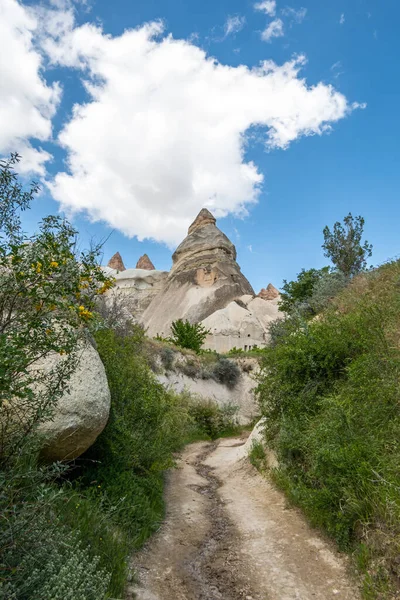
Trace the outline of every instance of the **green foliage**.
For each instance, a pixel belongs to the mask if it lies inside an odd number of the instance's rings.
[[[54,484],[54,479],[65,473],[66,468],[57,464],[50,467],[38,468],[32,459],[26,457],[6,473],[0,471],[0,510],[2,517],[0,524],[0,597],[15,600],[38,598],[45,600],[67,599],[74,600],[99,600],[106,597],[110,576],[108,571],[99,565],[100,560],[88,544],[83,543],[80,531],[74,531],[66,525],[63,515],[63,507],[69,498],[65,491]]]
[[[113,285],[98,266],[100,247],[78,254],[76,250],[76,232],[66,220],[51,216],[44,218],[36,234],[29,237],[22,230],[20,212],[28,209],[39,189],[35,182],[25,191],[14,169],[20,158],[13,154],[10,160],[0,160],[0,473],[0,596],[12,599],[39,598],[44,599],[68,598],[72,600],[105,598],[110,574],[90,547],[92,540],[84,539],[80,532],[66,526],[62,509],[70,496],[54,482],[66,472],[58,463],[47,468],[36,465],[41,442],[37,432],[37,425],[52,417],[55,404],[68,387],[68,380],[76,366],[78,342],[87,334],[87,327],[93,316],[94,298]],[[56,353],[61,357],[54,367],[43,370],[43,359]]]
[[[95,443],[80,459],[81,468],[74,472],[77,489],[84,497],[88,498],[114,527],[121,532],[121,543],[127,544],[128,548],[120,568],[113,572],[109,591],[114,597],[122,595],[129,551],[139,548],[143,543],[159,526],[163,517],[163,472],[173,465],[173,453],[182,446],[191,427],[188,398],[167,391],[157,381],[147,365],[143,356],[144,333],[142,329],[132,325],[130,335],[120,335],[117,331],[102,329],[96,332],[97,347],[106,370],[112,398],[110,417],[106,427]]]
[[[199,323],[191,324],[188,320],[184,321],[179,319],[171,324],[171,329],[172,335],[170,341],[180,347],[193,350],[197,353],[199,353],[206,337],[208,335],[209,331],[205,329],[203,325]]]
[[[51,417],[53,407],[65,389],[69,378],[76,365],[75,353],[78,341],[92,315],[93,300],[96,295],[109,287],[112,283],[103,273],[97,264],[100,248],[95,248],[78,256],[76,252],[76,232],[66,220],[51,216],[44,218],[39,227],[39,232],[29,238],[22,230],[19,211],[27,209],[38,190],[35,183],[25,192],[13,169],[18,161],[18,155],[13,155],[10,160],[0,161],[0,413],[0,443],[2,460],[7,461],[27,442],[39,422]],[[40,367],[40,361],[53,353],[66,356],[50,370],[45,372]]]
[[[260,471],[261,471],[265,468],[266,458],[266,454],[265,449],[261,442],[257,441],[253,441],[249,454],[249,459],[252,465]]]
[[[260,383],[257,391],[262,413],[265,418],[267,442],[277,451],[280,467],[275,473],[275,478],[294,502],[302,507],[315,525],[322,527],[345,549],[353,548],[360,544],[368,598],[393,598],[400,579],[396,556],[400,547],[400,477],[398,467],[400,459],[400,352],[399,345],[400,321],[400,262],[393,262],[370,274],[358,276],[335,300],[333,304],[317,321],[309,322],[293,319],[286,320],[287,330],[265,354]]]
[[[210,400],[205,400],[201,398],[194,398],[191,400],[190,413],[194,423],[194,427],[191,433],[191,439],[210,439],[214,440],[220,437],[237,434],[238,429],[238,424],[236,418],[238,407],[231,405],[218,406],[216,403]]]
[[[163,347],[160,352],[161,361],[164,367],[167,371],[171,371],[173,368],[174,359],[175,355],[175,351],[171,348],[167,347]]]
[[[362,216],[353,217],[350,212],[343,220],[343,224],[337,221],[333,227],[333,233],[327,225],[323,230],[324,240],[322,247],[325,252],[325,256],[331,259],[336,268],[348,277],[355,275],[367,267],[367,260],[372,254],[372,245],[366,241],[362,244],[362,239],[365,220]]]
[[[236,385],[241,376],[241,372],[237,364],[233,361],[226,358],[221,357],[215,364],[212,371],[212,376],[216,381],[225,385],[232,390]]]
[[[322,277],[329,272],[329,267],[325,267],[319,270],[314,268],[307,270],[303,269],[298,275],[296,280],[288,282],[284,280],[282,288],[281,297],[279,304],[279,309],[283,312],[290,314],[294,311],[295,308],[306,304],[309,299],[312,295],[315,286]]]
[[[309,298],[308,303],[314,314],[318,314],[329,306],[330,302],[349,284],[349,278],[340,271],[328,271],[318,280],[314,286],[311,297]]]

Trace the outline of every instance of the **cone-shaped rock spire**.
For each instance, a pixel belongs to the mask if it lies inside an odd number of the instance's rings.
[[[109,261],[107,266],[118,271],[125,271],[126,269],[123,262],[122,258],[119,252],[116,252]]]
[[[144,254],[144,255],[140,257],[136,265],[137,270],[138,269],[149,270],[155,270],[155,267],[150,259],[147,254]]]
[[[216,224],[216,219],[208,209],[202,208],[198,214],[196,218],[190,226],[188,230],[188,234],[190,234],[197,229],[204,226],[208,224]]]
[[[268,288],[262,288],[258,295],[257,296],[264,300],[272,300],[277,298],[280,294],[277,288],[276,288],[271,284],[273,283],[269,283],[267,287]]]

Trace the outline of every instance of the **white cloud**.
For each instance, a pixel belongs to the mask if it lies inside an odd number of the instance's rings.
[[[276,0],[265,0],[255,4],[254,5],[255,10],[261,11],[272,17],[275,16],[276,12]]]
[[[53,196],[66,211],[86,213],[92,220],[102,220],[130,236],[149,238],[172,245],[180,241],[193,217],[205,205],[219,217],[231,214],[244,215],[249,207],[257,202],[263,177],[254,163],[245,158],[246,143],[251,143],[249,129],[256,127],[267,148],[287,148],[291,142],[302,136],[319,135],[330,130],[333,123],[349,114],[353,108],[332,86],[320,83],[311,87],[298,74],[306,58],[300,56],[280,66],[269,60],[252,69],[245,66],[233,67],[221,64],[194,44],[164,35],[161,22],[150,23],[115,37],[104,34],[100,27],[89,24],[75,27],[71,11],[61,14],[51,13],[40,21],[43,26],[41,42],[53,64],[76,69],[88,93],[88,101],[74,106],[72,114],[60,133],[59,142],[67,152],[66,170],[47,182]]]
[[[224,29],[224,33],[225,37],[230,35],[235,34],[242,30],[246,22],[245,17],[237,16],[229,16],[225,24]]]
[[[43,62],[41,56],[34,46],[33,36],[37,27],[37,21],[30,11],[14,0],[0,0],[0,153],[4,155],[17,150],[23,157],[20,167],[20,171],[31,171],[44,175],[44,163],[52,157],[42,149],[35,149],[28,139],[35,139],[42,142],[50,139],[52,134],[51,120],[55,112],[60,99],[60,89],[58,84],[47,85],[42,75]]]
[[[339,25],[343,25],[345,22],[345,15],[343,12],[340,17],[339,23],[341,24]]]
[[[267,42],[271,42],[273,38],[284,37],[284,30],[283,23],[281,19],[275,19],[268,25],[261,35],[262,40]]]
[[[282,14],[287,17],[288,17],[293,21],[299,24],[303,21],[306,16],[307,12],[307,8],[301,7],[301,8],[296,10],[296,9],[289,7],[284,7],[286,8],[282,9]]]
[[[253,248],[252,245],[248,245],[247,248],[249,251],[250,252],[252,253],[253,252]]]

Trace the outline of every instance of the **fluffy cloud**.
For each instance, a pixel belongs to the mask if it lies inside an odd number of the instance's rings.
[[[224,29],[224,36],[226,37],[230,35],[235,34],[242,30],[246,22],[245,17],[237,16],[229,16],[225,24]]]
[[[266,13],[267,15],[272,17],[275,16],[276,12],[276,0],[265,0],[255,4],[254,5],[255,10],[261,11]]]
[[[33,14],[14,0],[0,0],[0,154],[4,155],[17,150],[23,157],[21,169],[44,175],[44,162],[51,158],[47,152],[33,147],[29,140],[45,141],[51,139],[52,129],[51,121],[60,99],[60,87],[56,84],[48,86],[42,76],[43,61],[41,56],[35,47],[33,38],[37,27],[37,21]]]
[[[282,20],[278,18],[270,22],[261,35],[262,40],[267,42],[271,42],[273,38],[284,37],[284,29]]]
[[[339,23],[342,25],[345,23],[345,15],[343,12],[340,17]]]
[[[305,60],[300,56],[280,66],[268,60],[255,68],[226,66],[207,56],[203,50],[189,42],[163,35],[162,23],[151,23],[116,37],[104,34],[100,28],[90,24],[66,29],[67,19],[63,19],[61,36],[46,40],[45,46],[53,62],[80,70],[88,95],[87,103],[75,105],[71,117],[59,134],[59,142],[67,152],[67,171],[58,173],[49,184],[53,197],[69,212],[85,211],[93,220],[103,220],[128,235],[154,239],[173,245],[181,239],[194,215],[205,205],[219,217],[229,214],[243,215],[258,198],[263,177],[254,163],[246,159],[247,131],[257,126],[267,148],[284,148],[301,136],[323,133],[352,110],[345,97],[331,86],[320,83],[310,88],[298,74]]]

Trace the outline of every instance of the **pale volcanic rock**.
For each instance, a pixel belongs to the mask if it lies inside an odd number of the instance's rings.
[[[150,259],[147,254],[144,254],[144,255],[140,257],[136,265],[136,269],[149,270],[156,270],[155,267]]]
[[[216,311],[224,307],[236,298],[245,294],[254,296],[254,292],[248,280],[244,277],[236,260],[236,250],[234,245],[216,226],[215,217],[206,209],[202,209],[190,227],[187,236],[173,254],[173,266],[168,276],[165,288],[154,298],[144,313],[142,319],[144,325],[148,330],[148,336],[162,335],[169,336],[172,322],[178,319],[187,319],[193,323],[201,321]]]
[[[90,344],[86,343],[81,349],[78,364],[68,383],[68,388],[57,402],[51,420],[41,423],[38,429],[43,438],[42,457],[49,461],[70,460],[78,457],[92,445],[107,423],[109,415],[111,398],[107,378],[103,364],[98,353]],[[51,370],[64,359],[57,354],[53,354],[42,360],[39,365],[42,370]]]
[[[113,269],[119,272],[124,271],[126,270],[121,256],[119,252],[116,252],[109,261],[107,266],[112,269]]]
[[[136,321],[140,320],[141,316],[151,302],[164,288],[169,273],[165,271],[141,269],[135,269],[128,269],[119,273],[112,271],[105,271],[110,275],[114,276],[115,282],[113,289],[109,290],[106,295],[106,299],[109,298],[112,303],[113,296],[118,295],[123,302],[123,304]]]
[[[260,298],[245,295],[230,303],[222,309],[218,310],[203,320],[202,324],[209,332],[204,344],[204,348],[222,353],[227,352],[234,347],[247,351],[255,347],[264,347],[269,341],[268,327],[270,322],[282,316],[278,308],[277,300],[266,302]]]
[[[278,289],[273,286],[270,282],[267,287],[268,288],[262,288],[257,297],[267,301],[277,299],[280,295]]]

